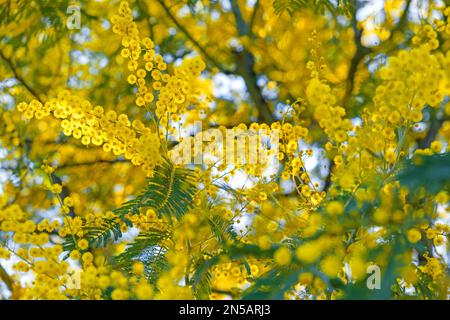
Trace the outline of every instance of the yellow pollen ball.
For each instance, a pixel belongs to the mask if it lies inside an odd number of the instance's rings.
[[[419,230],[415,228],[414,228],[407,230],[407,238],[409,242],[414,244],[421,240],[421,234]]]
[[[285,247],[281,247],[276,251],[274,255],[274,259],[277,264],[282,266],[285,265],[289,264],[291,261],[291,253],[289,249]]]

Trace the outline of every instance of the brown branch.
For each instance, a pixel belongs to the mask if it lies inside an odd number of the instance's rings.
[[[14,283],[12,279],[8,274],[4,268],[0,265],[0,279],[4,282],[11,293],[13,292],[13,287],[14,289],[13,283]]]
[[[347,86],[345,95],[343,101],[344,107],[349,101],[354,88],[354,82],[358,67],[361,62],[366,56],[375,50],[372,48],[364,47],[361,42],[362,31],[357,28],[357,22],[356,15],[358,8],[355,8],[355,12],[352,16],[352,27],[354,31],[354,41],[357,48],[356,52],[351,61],[349,70],[347,78]],[[387,44],[396,32],[403,32],[403,29],[406,24],[408,20],[408,14],[412,1],[408,0],[406,4],[405,8],[399,21],[395,28],[391,31],[389,38],[382,42]]]
[[[356,46],[356,52],[351,61],[349,71],[347,77],[347,83],[346,90],[343,101],[343,106],[345,107],[349,101],[351,97],[354,87],[354,82],[357,70],[360,63],[364,58],[372,50],[362,45],[362,30],[358,29],[357,22],[356,13],[357,15],[358,8],[355,7],[355,11],[352,17],[352,27],[354,31],[354,42]]]
[[[29,93],[33,95],[36,99],[42,103],[43,103],[43,101],[39,96],[37,92],[31,87],[17,71],[16,67],[10,59],[6,57],[2,51],[0,51],[0,56],[7,64],[13,73],[15,78],[26,88]]]
[[[435,139],[443,123],[447,120],[449,120],[444,116],[442,116],[439,120],[436,116],[437,112],[432,109],[432,113],[429,116],[433,118],[430,122],[430,126],[425,137],[417,142],[419,150],[420,149],[422,149],[429,148],[431,144]]]
[[[237,28],[239,36],[241,36],[248,35],[250,29],[243,17],[241,11],[237,2],[237,0],[231,0],[231,8],[236,21]]]
[[[54,173],[51,173],[50,176],[53,181],[52,182],[52,183],[56,183],[62,186],[62,190],[59,196],[61,200],[61,205],[63,205],[64,201],[65,198],[70,196],[70,192],[68,188],[65,186],[64,185],[60,177]],[[74,216],[75,218],[75,213],[73,207],[69,207],[69,216],[73,218]]]
[[[169,7],[165,4],[163,0],[157,0],[158,2],[163,8],[167,15],[170,19],[176,26],[194,45],[208,61],[224,73],[229,74],[233,72],[231,71],[226,68],[218,62],[202,47],[198,41],[193,38],[193,37],[187,30],[184,26],[179,23],[175,16],[171,12]]]
[[[236,72],[243,77],[248,91],[259,112],[259,121],[271,123],[275,120],[268,104],[265,100],[260,89],[257,84],[257,76],[254,70],[254,62],[255,64],[254,56],[244,47],[242,51],[238,52],[235,52],[236,58]],[[249,26],[244,20],[236,0],[231,0],[232,11],[236,21],[238,35],[241,36],[249,35],[251,31]]]
[[[85,10],[86,9],[81,8],[80,11],[83,15],[89,19],[99,21],[100,19],[100,17],[92,15]]]
[[[329,165],[329,171],[327,177],[326,177],[324,186],[322,191],[323,191],[327,192],[331,186],[332,184],[332,171],[334,167],[334,163],[332,159],[331,158]]]

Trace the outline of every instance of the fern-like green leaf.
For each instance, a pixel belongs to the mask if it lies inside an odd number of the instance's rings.
[[[92,227],[88,227],[84,229],[85,233],[85,238],[87,238],[89,242],[90,246],[97,247],[105,247],[110,239],[116,241],[122,236],[121,225],[119,221],[111,219],[105,219],[101,226]],[[130,228],[132,225],[130,221],[124,217],[121,217],[121,221],[125,222]]]
[[[233,230],[232,225],[229,221],[225,219],[218,215],[214,215],[213,217],[208,219],[209,224],[212,232],[218,242],[222,244],[225,244],[231,240],[235,240],[237,237],[237,233]]]
[[[145,190],[139,195],[113,211],[113,212],[119,219],[105,219],[100,226],[82,228],[91,247],[97,247],[106,246],[111,238],[115,241],[122,237],[121,226],[124,222],[128,227],[132,227],[132,223],[126,217],[127,214],[137,214],[141,208],[153,208],[157,213],[159,217],[164,216],[171,222],[173,218],[180,219],[193,205],[193,198],[196,191],[196,181],[193,171],[179,167],[166,160],[163,164],[156,169],[153,177],[149,178]],[[69,252],[76,248],[75,237],[68,237],[66,241],[63,245],[64,250]]]
[[[285,269],[276,269],[271,270],[257,280],[254,285],[247,289],[243,294],[243,300],[280,300],[284,299],[285,292],[289,290],[294,285],[298,282],[298,278],[301,272],[300,269],[293,270]]]
[[[267,250],[263,250],[257,246],[250,244],[239,243],[234,245],[224,247],[224,250],[218,255],[206,260],[202,260],[197,263],[195,267],[195,271],[192,280],[193,286],[194,288],[204,286],[208,283],[212,268],[223,261],[223,256],[233,261],[238,261],[242,262],[249,276],[250,274],[250,267],[245,259],[250,256],[261,259],[273,257],[273,253],[280,247],[275,245]]]
[[[193,279],[193,281],[192,285],[194,294],[196,299],[203,300],[208,300],[210,296],[212,289],[211,291],[212,281],[212,274],[211,270],[208,269],[203,273],[201,277],[197,277]]]
[[[114,211],[117,213],[122,214],[132,213],[133,214],[137,213],[140,208],[152,208],[157,212],[158,216],[166,216],[170,221],[174,218],[179,219],[191,208],[194,195],[196,191],[195,177],[193,171],[176,166],[169,161],[165,161],[155,172],[153,177],[149,178],[146,188],[143,193],[138,196],[134,199],[126,203],[120,208]]]
[[[132,224],[130,221],[124,217],[121,217],[121,220],[108,219],[104,219],[101,225],[97,226],[91,226],[83,228],[84,234],[84,238],[88,240],[90,247],[105,247],[110,239],[116,241],[122,236],[121,225],[121,221],[131,228]],[[77,238],[73,236],[74,237],[68,236],[63,244],[63,249],[66,253],[76,249],[76,242]],[[64,258],[67,259],[68,255]]]
[[[167,262],[165,257],[165,253],[167,249],[164,245],[164,241],[170,237],[170,232],[154,229],[142,233],[134,239],[132,243],[128,245],[124,252],[114,258],[113,263],[116,267],[126,272],[131,273],[133,264],[137,261],[141,261],[144,265],[146,278],[152,282],[156,281],[157,277],[162,271],[167,269]]]

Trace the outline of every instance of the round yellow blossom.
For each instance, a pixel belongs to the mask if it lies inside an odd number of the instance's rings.
[[[306,263],[312,263],[318,260],[321,255],[321,249],[320,247],[317,243],[309,242],[299,246],[296,250],[296,255],[299,260]]]
[[[303,196],[308,197],[310,197],[312,193],[312,192],[311,188],[307,185],[303,185],[301,188],[301,192]]]
[[[437,203],[441,204],[445,204],[449,201],[449,197],[447,192],[445,191],[441,191],[436,195],[435,199]]]
[[[78,250],[75,250],[71,251],[71,252],[69,257],[73,260],[79,260],[81,257],[81,255],[79,251]]]
[[[259,196],[259,200],[261,201],[263,201],[267,200],[267,194],[264,192],[260,192],[258,198]]]
[[[349,266],[351,271],[351,275],[352,279],[354,279],[358,281],[363,279],[367,274],[367,264],[365,260],[359,257],[352,257],[349,262]]]
[[[274,254],[274,259],[277,264],[282,266],[290,263],[292,258],[290,250],[286,247],[280,247]]]
[[[85,252],[82,256],[82,258],[83,262],[88,263],[92,262],[93,260],[93,256],[91,252]]]
[[[344,205],[339,201],[330,201],[326,206],[326,211],[331,215],[341,215],[344,211]]]
[[[266,250],[270,248],[271,246],[271,241],[268,235],[263,235],[258,238],[258,244],[261,249]]]
[[[445,241],[443,236],[441,235],[437,235],[439,236],[436,236],[433,240],[434,245],[439,246],[441,246],[444,242]]]
[[[442,145],[440,141],[436,140],[432,142],[430,148],[434,151],[432,152],[439,153],[442,149]]]
[[[328,256],[321,260],[320,266],[323,273],[332,278],[336,277],[342,267],[342,263],[340,259],[336,256],[332,255],[333,256]]]
[[[144,264],[142,262],[138,261],[138,262],[133,263],[132,270],[133,268],[133,273],[137,275],[143,275],[145,270]]]
[[[68,207],[72,207],[74,206],[74,202],[72,198],[70,197],[65,197],[63,203],[64,201],[64,205]]]
[[[11,257],[11,253],[6,249],[2,247],[0,247],[0,259],[9,259]]]
[[[84,250],[88,249],[89,245],[88,241],[85,239],[79,239],[77,243],[78,247],[82,250]]]
[[[410,243],[416,243],[421,240],[422,236],[421,237],[421,232],[417,229],[416,228],[412,228],[407,231],[407,238]]]
[[[389,221],[389,216],[390,218],[389,212],[384,208],[378,208],[374,211],[373,216],[373,221],[380,225],[385,224]]]
[[[138,284],[135,290],[136,297],[140,300],[148,300],[152,299],[154,292],[152,286],[149,284],[144,282],[139,284]]]
[[[129,84],[135,84],[137,80],[137,79],[135,75],[132,74],[128,76],[127,80]]]
[[[312,273],[308,272],[304,272],[300,274],[299,278],[299,282],[300,284],[305,286],[309,285],[313,282],[314,276]]]

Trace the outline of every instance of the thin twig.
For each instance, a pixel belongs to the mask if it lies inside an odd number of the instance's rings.
[[[13,291],[13,281],[12,279],[3,267],[0,264],[0,279],[3,280],[7,287],[12,294]]]
[[[238,52],[235,52],[236,60],[236,72],[243,77],[248,91],[255,105],[259,112],[259,120],[263,122],[271,123],[275,120],[269,106],[264,98],[260,89],[257,84],[257,76],[254,70],[255,59],[251,52],[250,52],[244,47],[242,51]],[[240,37],[250,35],[250,30],[249,26],[244,20],[238,4],[236,0],[231,0],[231,8],[236,21],[237,30]]]
[[[17,70],[12,61],[6,57],[2,51],[0,51],[0,57],[6,62],[13,73],[15,77],[27,90],[31,94],[38,100],[42,103],[43,103],[42,99],[40,98],[38,94],[24,79],[17,71]]]
[[[223,72],[228,74],[232,72],[226,68],[217,61],[200,45],[198,41],[193,38],[193,37],[187,30],[184,26],[179,23],[175,16],[171,12],[169,7],[165,4],[163,0],[157,0],[163,8],[167,15],[181,32],[193,43],[195,47],[197,47],[199,51],[203,54],[206,59],[216,67]]]
[[[343,101],[343,106],[345,107],[349,101],[351,97],[354,87],[355,78],[358,67],[360,63],[371,50],[369,48],[362,46],[362,30],[358,30],[357,21],[356,15],[359,8],[355,7],[355,11],[352,17],[352,27],[354,31],[354,42],[356,46],[356,51],[350,63],[349,71],[347,77],[347,85],[345,95]]]

